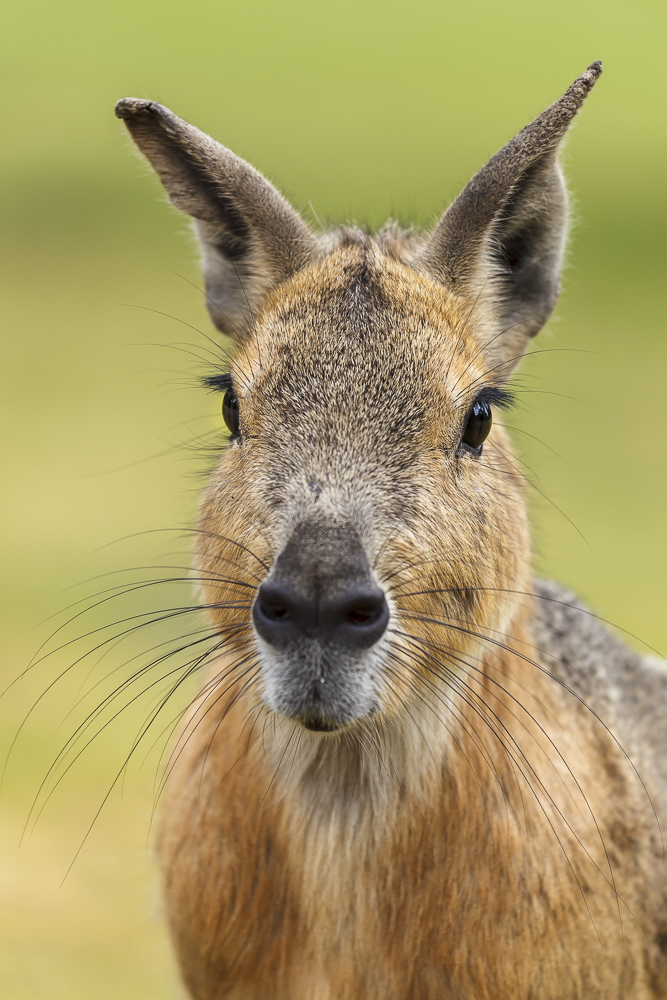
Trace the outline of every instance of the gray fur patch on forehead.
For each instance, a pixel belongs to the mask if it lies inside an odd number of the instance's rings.
[[[379,285],[375,278],[368,256],[368,250],[364,249],[356,271],[352,273],[346,290],[347,296],[347,302],[350,312],[350,319],[353,324],[363,326],[370,318],[371,313],[381,305],[383,296]]]
[[[320,247],[325,256],[337,249],[356,248],[367,251],[378,251],[410,266],[416,252],[425,245],[425,234],[418,231],[412,226],[404,226],[390,218],[378,231],[373,234],[358,227],[343,226],[334,228],[320,237]]]
[[[345,246],[353,248],[353,252],[346,255],[335,275],[324,281],[319,281],[312,291],[302,298],[293,297],[278,305],[276,315],[282,322],[299,321],[309,328],[315,323],[320,323],[324,312],[336,325],[336,332],[360,336],[369,332],[378,325],[380,313],[390,305],[383,284],[383,270],[376,258],[377,252],[370,237],[361,241],[349,242]]]

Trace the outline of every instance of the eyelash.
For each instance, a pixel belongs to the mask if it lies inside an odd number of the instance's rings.
[[[482,389],[475,399],[471,407],[479,403],[487,403],[491,408],[504,409],[509,409],[515,404],[515,397],[511,390],[503,388],[489,386]]]
[[[202,381],[204,386],[209,389],[218,392],[223,392],[233,388],[232,373],[220,373],[214,375],[205,377]]]

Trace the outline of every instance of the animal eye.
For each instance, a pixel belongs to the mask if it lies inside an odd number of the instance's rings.
[[[482,446],[490,431],[492,423],[492,417],[491,408],[488,402],[484,401],[479,401],[474,403],[469,415],[462,437],[462,443],[466,445],[471,449],[479,454],[481,451]]]
[[[228,388],[225,393],[222,405],[222,413],[225,423],[233,437],[238,435],[239,431],[239,403],[235,392],[232,388]]]

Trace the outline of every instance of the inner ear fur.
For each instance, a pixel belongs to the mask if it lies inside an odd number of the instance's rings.
[[[297,212],[261,174],[229,150],[155,102],[129,98],[117,102],[116,115],[124,121],[134,141],[158,174],[174,207],[193,217],[202,248],[208,308],[213,321],[220,330],[241,340],[248,332],[265,296],[270,290],[315,259],[318,254],[316,238]]]
[[[470,302],[472,318],[488,358],[499,374],[508,374],[524,353],[528,340],[541,329],[555,306],[558,297],[567,223],[567,196],[557,158],[560,145],[573,120],[602,71],[602,63],[594,62],[568,89],[565,94],[514,137],[475,175],[456,200],[451,204],[413,260],[413,265]]]

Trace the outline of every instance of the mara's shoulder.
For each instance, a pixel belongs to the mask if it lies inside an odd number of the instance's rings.
[[[612,684],[621,684],[642,668],[642,657],[619,638],[607,623],[588,608],[570,591],[551,581],[535,580],[533,586],[535,597],[534,605],[533,632],[535,643],[546,668],[585,696],[604,691]]]
[[[611,626],[590,610],[570,591],[552,582],[536,580],[534,584],[535,604],[532,630],[535,646],[543,667],[619,732],[636,739],[639,732],[651,744],[661,734],[662,743],[667,722],[667,661],[656,657],[641,655],[620,639],[612,630]]]

